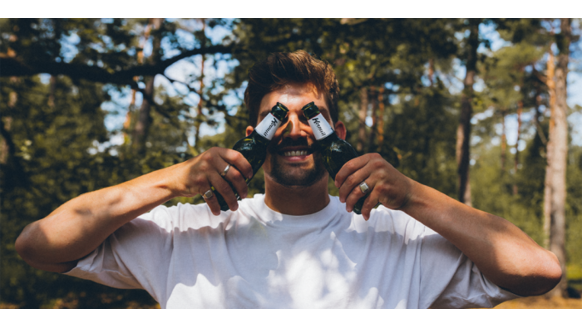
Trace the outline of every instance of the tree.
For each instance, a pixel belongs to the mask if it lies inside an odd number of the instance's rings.
[[[549,200],[550,228],[549,249],[558,257],[562,266],[563,278],[557,287],[548,294],[558,296],[567,297],[566,260],[565,238],[566,234],[566,180],[568,144],[567,99],[567,85],[568,65],[570,53],[571,36],[571,19],[565,18],[560,20],[560,30],[556,42],[559,52],[555,73],[555,92],[556,102],[552,112],[552,118],[550,122],[550,129],[548,147],[551,151],[548,157],[548,167],[547,174],[549,174],[548,182],[550,191],[547,196]]]

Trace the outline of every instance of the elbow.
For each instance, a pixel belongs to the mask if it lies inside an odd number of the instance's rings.
[[[550,251],[546,251],[549,258],[544,266],[544,271],[543,280],[544,282],[540,291],[537,295],[541,295],[546,293],[550,291],[557,286],[563,277],[563,273],[562,268],[558,259],[556,255]]]
[[[547,293],[557,286],[560,281],[561,281],[563,273],[560,263],[555,255],[549,251],[545,251],[546,255],[543,260],[539,261],[536,270],[529,275],[522,277],[520,286],[511,291],[518,295],[525,297],[530,296],[539,296]]]
[[[29,230],[28,225],[15,241],[15,249],[19,256],[29,265],[36,269],[52,272],[63,273],[70,270],[76,266],[77,261],[72,261],[59,263],[55,263],[44,261],[38,251],[35,250],[40,246],[34,244],[34,238]]]
[[[18,236],[15,242],[15,249],[18,254],[21,258],[27,262],[27,258],[28,258],[30,253],[30,249],[29,244],[26,237],[26,229]]]
[[[29,226],[27,226],[17,238],[15,242],[15,249],[18,255],[28,264],[36,268],[35,264],[34,255],[34,247],[31,241],[30,233],[28,230]]]

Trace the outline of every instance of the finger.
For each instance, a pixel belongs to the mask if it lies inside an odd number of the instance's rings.
[[[236,191],[241,198],[246,198],[248,191],[248,187],[245,179],[241,172],[237,168],[232,165],[230,165],[228,170],[223,177],[225,180],[229,181]],[[223,170],[221,173],[225,171]]]
[[[379,200],[379,194],[378,189],[375,188],[375,189],[370,192],[368,197],[365,200],[361,210],[361,214],[364,218],[366,221],[370,219],[372,209],[378,204]]]
[[[359,199],[371,193],[373,186],[370,181],[370,179],[369,178],[367,182],[365,178],[356,187],[352,189],[349,195],[347,196],[346,201],[346,209],[349,213],[353,210],[354,206]],[[365,183],[365,185],[361,187],[360,185],[362,184]]]
[[[238,202],[234,191],[232,186],[224,179],[220,176],[218,170],[209,174],[208,178],[210,182],[215,189],[222,197],[228,206],[230,210],[235,211],[238,209]]]
[[[254,173],[251,165],[245,157],[239,152],[235,150],[229,149],[223,149],[223,152],[220,154],[223,160],[228,163],[232,166],[236,167],[243,176],[243,180],[252,178]],[[222,170],[226,165],[220,167]]]
[[[371,172],[364,167],[360,167],[357,171],[355,171],[344,179],[343,183],[339,187],[339,197],[341,202],[346,202],[348,197],[352,192],[355,189],[364,181],[370,176]]]
[[[206,192],[203,192],[202,195],[203,198],[209,207],[211,211],[214,215],[220,215],[221,212],[219,204],[215,193],[211,193],[211,197],[206,197]],[[202,189],[207,191],[212,189],[209,183],[206,183],[202,188]]]
[[[355,172],[365,166],[368,161],[367,155],[362,155],[364,156],[357,157],[351,160],[344,164],[340,170],[336,175],[335,180],[335,186],[338,188],[344,184],[346,179],[350,176]]]

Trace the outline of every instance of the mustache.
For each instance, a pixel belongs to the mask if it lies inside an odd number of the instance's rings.
[[[280,151],[286,147],[306,147],[312,150],[316,150],[317,149],[315,144],[311,145],[310,146],[307,140],[308,139],[303,138],[297,139],[286,138],[280,141],[280,143],[275,145],[271,145],[268,149],[269,152],[274,153],[280,152]]]

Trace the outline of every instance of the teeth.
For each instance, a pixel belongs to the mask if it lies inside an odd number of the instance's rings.
[[[284,152],[284,156],[303,156],[307,155],[307,151],[303,150],[300,150],[296,151],[290,151]]]

